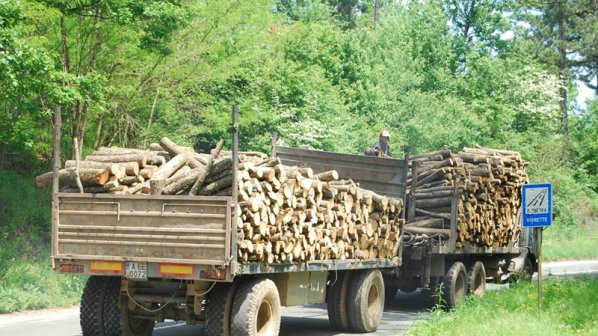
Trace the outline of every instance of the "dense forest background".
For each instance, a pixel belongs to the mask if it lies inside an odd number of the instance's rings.
[[[596,0],[463,0],[400,1],[396,0],[205,0],[201,1],[99,0],[0,0],[0,256],[2,260],[39,256],[48,245],[50,228],[50,191],[33,189],[33,176],[51,169],[54,110],[62,108],[62,160],[73,158],[75,137],[84,155],[100,146],[142,147],[165,136],[205,153],[221,138],[229,139],[231,104],[240,104],[240,149],[269,151],[271,133],[277,132],[286,145],[358,154],[375,141],[381,128],[391,130],[392,151],[399,154],[406,145],[415,154],[439,149],[445,144],[455,151],[478,144],[521,151],[528,162],[532,181],[554,183],[558,228],[595,228],[598,211],[598,105],[596,98],[598,62],[598,25]],[[581,84],[590,89],[581,104],[577,98]]]

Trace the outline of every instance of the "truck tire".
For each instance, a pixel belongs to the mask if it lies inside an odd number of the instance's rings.
[[[273,281],[268,279],[249,279],[244,282],[239,284],[234,296],[234,301],[232,307],[230,334],[233,336],[259,336],[278,335],[280,327],[280,300],[277,288]]]
[[[90,276],[83,291],[80,308],[80,322],[83,336],[95,336],[99,335],[110,336],[118,336],[122,334],[120,323],[120,317],[119,304],[121,280],[120,277],[96,276]]]
[[[486,273],[485,268],[483,262],[477,261],[472,264],[467,273],[467,295],[473,295],[479,297],[483,296],[485,292],[486,278]]]
[[[445,303],[447,309],[453,309],[465,297],[467,289],[467,280],[466,268],[462,262],[454,262],[447,272],[443,280],[442,297]]]
[[[236,283],[217,283],[208,295],[206,305],[206,320],[204,326],[204,336],[230,336],[230,324],[233,301],[236,287]]]
[[[532,260],[531,255],[527,254],[529,255],[524,259],[522,269],[519,271],[510,273],[507,281],[510,283],[517,283],[521,282],[525,283],[526,282],[531,283],[534,271],[534,264]]]
[[[384,280],[380,270],[365,270],[354,274],[354,278],[351,282],[348,289],[347,295],[350,332],[359,332],[364,333],[376,331],[382,317],[384,309],[385,293]]]
[[[534,269],[534,264],[529,254],[524,261],[524,265],[522,271],[522,275],[526,281],[531,282],[535,270]]]
[[[327,307],[329,322],[332,328],[339,331],[348,331],[349,327],[347,307],[348,307],[347,300],[347,291],[351,273],[346,271],[340,271],[335,273],[336,275],[328,286],[327,291]]]

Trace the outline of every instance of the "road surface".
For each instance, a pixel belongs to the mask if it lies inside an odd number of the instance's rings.
[[[0,315],[0,335],[21,336],[81,336],[81,330],[79,324],[79,308],[74,306],[69,308],[58,308],[10,314]],[[434,302],[417,292],[408,294],[398,292],[397,300],[386,304],[384,315],[376,335],[402,335],[414,321],[426,317]],[[315,335],[322,336],[340,336],[357,335],[340,333],[332,330],[329,325],[325,305],[312,305],[301,307],[283,307],[280,335],[291,336]],[[598,275],[598,260],[593,261],[575,261],[548,263],[544,264],[544,276],[564,276],[588,274],[593,275]],[[201,334],[202,325],[188,326],[181,323],[168,322],[157,324],[154,332],[154,336],[197,336]],[[504,287],[505,286],[488,286],[492,289]]]

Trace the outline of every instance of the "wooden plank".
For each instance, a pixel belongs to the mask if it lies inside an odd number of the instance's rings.
[[[304,166],[312,168],[315,173],[319,173],[332,170],[337,170],[340,179],[352,179],[363,188],[373,191],[381,195],[404,199],[405,183],[405,179],[407,168],[407,164],[406,160],[394,159],[387,159],[368,156],[336,153],[314,150],[302,149],[279,146],[273,146],[273,153],[280,159],[282,164],[289,166]]]
[[[331,170],[337,170],[340,179],[346,179],[350,178],[355,180],[379,183],[385,182],[398,185],[401,184],[402,171],[396,170],[386,170],[376,169],[380,167],[362,167],[351,165],[348,163],[338,163],[333,161],[317,162],[303,160],[299,158],[287,159],[280,157],[283,164],[291,166],[296,166],[307,165],[314,170],[315,174]]]
[[[383,167],[387,166],[389,167],[402,168],[406,163],[404,160],[379,158],[370,156],[349,154],[335,153],[323,151],[294,148],[280,146],[276,146],[276,153],[277,157],[281,157],[284,154],[288,154],[291,156],[312,158],[317,159],[332,160],[336,162],[343,162],[343,161],[372,166]]]
[[[230,229],[231,224],[230,197],[144,196],[104,194],[61,194],[57,237],[60,243],[58,254],[76,258],[84,256],[110,257],[114,259],[140,257],[166,259],[183,259],[194,260],[198,264],[215,265],[225,266],[231,250]]]

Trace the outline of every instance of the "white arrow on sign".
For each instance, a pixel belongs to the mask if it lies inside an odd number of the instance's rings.
[[[549,198],[548,195],[548,188],[530,188],[525,190],[526,206],[526,214],[531,214],[548,213]]]

